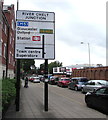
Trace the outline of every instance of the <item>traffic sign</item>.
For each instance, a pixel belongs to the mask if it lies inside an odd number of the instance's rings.
[[[51,29],[40,29],[40,33],[49,34],[53,34],[53,30]]]
[[[41,37],[39,36],[32,36],[32,41],[40,41],[41,39]]]
[[[18,59],[54,59],[55,57],[55,16],[54,12],[49,12],[31,11],[19,10],[17,11],[16,26],[16,37],[15,54],[15,58]]]
[[[28,26],[28,22],[17,22],[17,26]]]

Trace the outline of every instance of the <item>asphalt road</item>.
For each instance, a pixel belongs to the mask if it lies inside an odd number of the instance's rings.
[[[48,85],[49,90],[48,91],[48,96],[49,94],[48,101],[49,105],[48,106],[48,112],[45,112],[44,109],[44,84],[43,82],[39,83],[33,83],[29,82],[29,88],[25,88],[23,87],[21,88],[21,101],[20,110],[19,112],[15,112],[10,108],[6,116],[6,118],[99,118],[106,118],[106,115],[98,111],[87,107],[84,101],[84,96],[86,96],[79,91],[76,91],[70,90],[67,88],[62,88],[55,85]],[[24,84],[22,81],[22,86]]]
[[[49,108],[48,112],[51,113],[51,117],[68,118],[104,118],[107,116],[93,109],[87,107],[84,101],[84,96],[86,96],[79,91],[70,90],[67,88],[62,88],[55,85],[52,85],[48,84],[48,89],[49,87],[48,94],[48,99],[49,97],[48,101],[49,105],[48,108]],[[29,89],[26,90],[30,91],[28,90],[31,89],[31,92],[29,92],[33,95],[32,98],[32,99],[36,98],[35,99],[40,107],[42,109],[43,109],[44,101],[43,103],[44,99],[44,83],[40,82],[42,83],[31,83],[30,81],[29,85]]]

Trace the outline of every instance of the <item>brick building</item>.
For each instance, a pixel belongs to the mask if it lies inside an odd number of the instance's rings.
[[[69,76],[67,77],[86,77],[90,80],[91,78],[91,80],[96,79],[104,80],[108,80],[108,66],[102,66],[98,67],[90,67],[92,68],[86,67],[80,68],[76,69],[78,68],[74,69],[72,67],[72,72],[70,73],[73,73]],[[64,75],[67,76],[66,74],[66,70],[63,72],[62,70],[60,73],[59,68],[61,67],[56,67],[54,68],[53,69],[53,75],[56,76],[60,77]],[[62,67],[65,68],[67,67]],[[74,67],[76,67],[75,65]],[[56,69],[58,68],[58,70]]]
[[[2,55],[1,57],[2,53],[2,41],[1,43],[2,35],[2,15],[1,17],[2,13],[2,2],[0,2],[0,78],[1,76],[2,63]]]
[[[1,33],[0,42],[0,60],[1,58],[0,65],[0,78],[4,77],[8,77],[13,78],[14,76],[15,61],[14,56],[14,52],[15,36],[15,18],[14,5],[7,5],[9,6],[3,5],[3,1],[1,5],[1,11],[0,9],[2,17],[1,18],[0,29]]]

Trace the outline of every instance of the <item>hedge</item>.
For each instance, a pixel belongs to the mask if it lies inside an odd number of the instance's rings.
[[[16,94],[16,90],[15,86],[16,80],[14,79],[3,79],[2,82],[2,111],[6,111],[9,105],[14,98],[15,98]]]

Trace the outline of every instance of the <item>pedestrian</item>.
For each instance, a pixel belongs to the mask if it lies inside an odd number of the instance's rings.
[[[28,79],[26,75],[25,79],[25,83],[24,87],[27,88],[28,86]]]

